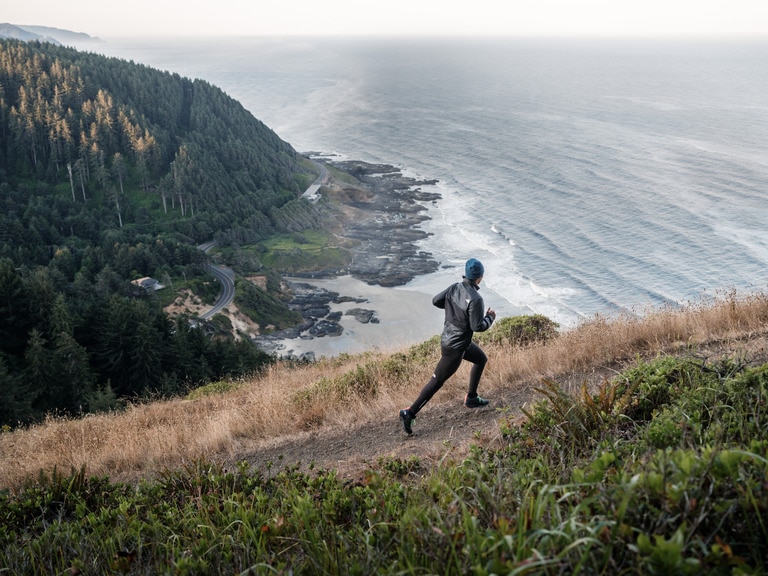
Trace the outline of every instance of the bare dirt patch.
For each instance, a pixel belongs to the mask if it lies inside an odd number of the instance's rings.
[[[233,334],[236,339],[245,338],[252,339],[260,334],[260,326],[241,311],[239,309],[236,304],[232,303],[220,313],[227,316],[232,324],[233,328]]]
[[[245,278],[252,283],[266,292],[267,290],[267,276],[263,275],[257,275],[253,276],[246,276]]]
[[[170,317],[174,318],[180,315],[185,314],[196,316],[204,313],[212,307],[204,304],[200,298],[194,294],[189,289],[179,290],[179,293],[172,303],[163,309]]]
[[[212,306],[204,304],[201,299],[190,291],[185,289],[181,291],[173,303],[163,309],[172,319],[183,314],[193,317],[198,317],[210,310]],[[219,313],[227,317],[232,325],[232,333],[234,338],[239,339],[244,337],[253,338],[260,334],[260,325],[252,320],[238,308],[236,304],[231,303]],[[266,277],[260,276],[248,277],[250,281],[266,290]]]

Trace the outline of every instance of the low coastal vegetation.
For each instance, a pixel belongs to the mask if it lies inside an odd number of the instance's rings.
[[[351,258],[349,246],[339,246],[340,238],[328,231],[307,231],[290,234],[277,235],[261,244],[265,252],[264,265],[271,269],[280,270],[289,275],[300,273],[304,274],[337,272],[345,270],[349,265]]]
[[[363,474],[345,475],[330,467],[256,464],[240,457],[260,442],[308,431],[322,444],[324,432],[348,420],[363,428],[396,414],[397,399],[417,393],[437,358],[437,338],[407,349],[338,357],[306,365],[276,364],[251,379],[218,383],[196,390],[194,397],[131,406],[120,412],[76,419],[50,418],[44,423],[0,434],[0,550],[0,571],[16,574],[166,573],[183,574],[764,574],[768,572],[768,368],[766,352],[768,296],[728,294],[708,302],[611,319],[596,316],[565,332],[541,315],[504,319],[482,338],[492,360],[483,387],[489,392],[533,386],[536,392],[525,405],[501,407],[494,431],[480,430],[460,450],[448,448],[438,460],[373,453]]]

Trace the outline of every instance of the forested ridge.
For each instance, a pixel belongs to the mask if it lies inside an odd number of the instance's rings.
[[[195,245],[215,238],[220,246],[237,248],[282,233],[320,227],[325,216],[320,208],[298,198],[314,177],[310,163],[231,97],[203,80],[193,80],[134,63],[46,43],[0,40],[0,425],[32,422],[51,412],[71,414],[115,408],[124,398],[173,393],[215,379],[249,373],[270,360],[249,343],[226,337],[209,338],[183,318],[172,322],[163,311],[157,296],[135,289],[130,280],[149,275],[167,284],[203,286],[205,255]],[[264,271],[274,284],[275,273]]]

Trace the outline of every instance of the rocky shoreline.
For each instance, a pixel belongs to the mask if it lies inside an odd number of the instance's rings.
[[[338,235],[355,241],[352,260],[347,271],[349,275],[370,285],[392,287],[405,285],[416,276],[435,272],[440,266],[431,253],[419,249],[416,243],[428,237],[427,233],[418,227],[429,218],[424,203],[436,203],[441,197],[439,193],[424,191],[421,187],[436,184],[437,180],[420,180],[403,175],[396,167],[386,164],[372,164],[360,161],[335,161],[320,158],[327,164],[352,176],[360,185],[350,184],[334,178],[320,190],[344,208],[345,215]],[[358,306],[367,303],[366,299],[346,296],[311,285],[311,278],[305,277],[308,283],[284,280],[293,297],[288,306],[302,314],[303,321],[300,325],[254,339],[259,347],[269,353],[281,354],[284,348],[282,340],[308,339],[339,336],[343,333],[342,316],[349,316],[362,323],[379,323],[377,311]],[[347,302],[357,305],[344,312],[331,312],[330,303],[340,304]],[[314,356],[310,353],[302,355],[301,360],[313,360]],[[317,274],[315,278],[328,278],[329,274]]]
[[[310,340],[315,338],[340,336],[344,329],[342,322],[343,317],[350,317],[363,324],[380,322],[376,311],[358,306],[367,303],[367,299],[340,295],[338,292],[330,291],[304,282],[284,281],[294,296],[289,305],[291,309],[301,312],[303,320],[299,325],[269,334],[257,336],[254,340],[265,352],[281,354],[284,349],[282,341],[295,339]],[[336,304],[350,303],[352,307],[343,312],[331,310],[331,303]],[[314,360],[314,355],[305,355],[299,360]]]
[[[416,243],[428,237],[427,233],[418,226],[429,219],[424,203],[436,203],[441,197],[439,193],[423,191],[422,186],[435,185],[438,180],[418,180],[404,175],[395,166],[384,164],[374,164],[358,161],[342,161],[329,163],[334,167],[352,176],[364,185],[363,189],[335,181],[330,183],[329,190],[335,200],[354,212],[354,216],[344,223],[342,236],[356,241],[358,245],[353,250],[353,260],[349,267],[349,274],[369,284],[391,287],[404,285],[418,275],[428,274],[437,270],[439,265],[431,253],[418,249]]]

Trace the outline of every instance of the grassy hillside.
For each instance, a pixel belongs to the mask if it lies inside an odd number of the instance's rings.
[[[766,397],[768,393],[768,297],[731,295],[680,310],[651,311],[642,318],[592,319],[572,330],[525,345],[490,332],[485,345],[490,359],[482,390],[495,401],[493,410],[456,412],[451,407],[463,393],[465,373],[462,369],[416,420],[416,434],[409,440],[398,428],[396,410],[417,394],[437,359],[436,340],[407,349],[338,358],[304,366],[276,365],[250,381],[219,383],[187,399],[131,406],[122,412],[70,420],[51,418],[42,425],[0,434],[1,467],[0,568],[16,573],[139,573],[372,574],[765,574],[768,570],[768,453]],[[342,462],[339,439],[366,452],[364,457]]]

